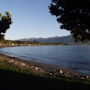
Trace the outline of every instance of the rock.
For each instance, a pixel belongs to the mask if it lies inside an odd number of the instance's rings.
[[[26,66],[26,64],[25,63],[21,63],[21,66]]]
[[[34,69],[38,71],[40,69],[38,67],[32,66],[29,68]]]
[[[32,69],[34,69],[34,66],[29,67]]]
[[[60,69],[60,74],[63,74],[63,70]]]
[[[52,76],[53,74],[52,70],[50,73],[49,71],[49,75]]]
[[[13,63],[14,61],[15,60],[10,60],[9,63]]]
[[[54,75],[58,77],[63,75],[64,73],[62,69],[57,69],[54,74]]]
[[[37,67],[33,67],[36,69],[34,70],[39,70],[39,68]]]
[[[30,68],[27,64],[25,67],[29,69],[30,69]]]
[[[87,80],[89,77],[90,76],[86,76]]]
[[[85,79],[85,77],[81,77],[81,79]]]
[[[17,61],[14,62],[16,65],[20,63]]]
[[[71,74],[68,72],[66,72],[66,74]]]

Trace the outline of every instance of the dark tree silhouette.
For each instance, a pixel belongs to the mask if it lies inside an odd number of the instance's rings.
[[[2,16],[1,12],[0,15],[0,40],[3,40],[4,38],[4,36],[6,32],[6,30],[10,28],[10,24],[12,23],[11,18],[11,14],[9,12],[5,12],[5,15]]]
[[[85,41],[90,40],[90,0],[52,0],[51,5],[50,4],[49,9],[51,14],[56,16],[57,18],[57,20],[60,24],[61,22],[61,24],[60,28],[63,29],[69,30],[77,42],[78,41]]]

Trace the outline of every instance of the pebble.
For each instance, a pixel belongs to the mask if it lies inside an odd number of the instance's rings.
[[[22,66],[26,66],[26,64],[25,63],[21,63]]]
[[[63,74],[63,70],[60,69],[60,74]]]
[[[66,72],[66,74],[71,74],[68,72]]]
[[[32,69],[34,69],[34,66],[31,66]]]
[[[36,69],[34,70],[39,70],[39,68],[37,67],[33,67]]]
[[[52,76],[53,74],[53,72],[49,72],[49,75]]]
[[[81,79],[85,79],[85,77],[81,77]]]
[[[9,63],[13,63],[14,61],[15,60],[10,60]]]
[[[17,61],[13,63],[18,64],[20,63]]]
[[[90,76],[86,76],[87,80],[89,77]]]

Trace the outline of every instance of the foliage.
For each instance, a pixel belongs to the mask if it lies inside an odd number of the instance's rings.
[[[51,14],[56,16],[58,22],[62,24],[61,25],[60,28],[63,29],[69,30],[74,37],[76,41],[85,41],[90,40],[90,0],[52,0],[51,5],[50,4],[49,9]]]
[[[5,15],[2,15],[0,12],[0,40],[4,39],[4,35],[6,32],[6,30],[10,28],[10,24],[12,23],[11,18],[11,14],[9,12],[5,12]]]

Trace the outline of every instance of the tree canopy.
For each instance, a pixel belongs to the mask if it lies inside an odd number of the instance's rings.
[[[63,29],[69,30],[77,42],[78,41],[85,41],[90,40],[90,0],[52,0],[50,5],[49,8],[51,14],[56,16],[58,22],[61,23],[61,24],[60,28]]]
[[[11,22],[12,24],[11,18],[11,14],[9,12],[5,12],[5,15],[2,15],[0,12],[0,40],[4,39],[4,36],[8,28],[9,30],[10,27]]]

